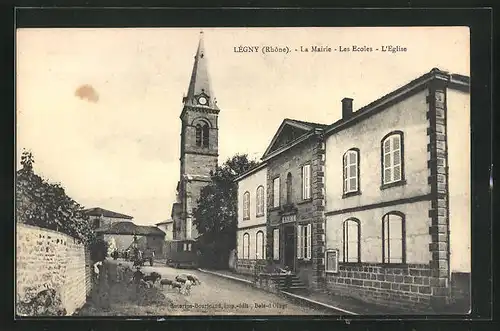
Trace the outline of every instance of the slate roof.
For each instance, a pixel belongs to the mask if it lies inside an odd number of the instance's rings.
[[[154,224],[158,226],[159,225],[168,224],[173,223],[173,220],[172,219],[168,219],[170,220],[162,221],[161,222]]]
[[[309,126],[310,126],[312,130],[312,128],[318,128],[323,129],[329,126],[330,125],[325,124],[310,122],[303,121],[294,119],[287,118],[284,120],[288,120],[288,121],[297,123]]]
[[[115,212],[101,208],[97,207],[93,208],[87,209],[82,210],[86,214],[90,216],[100,216],[112,218],[130,219],[134,218],[131,216]]]
[[[164,236],[165,234],[163,231],[156,227],[152,226],[141,226],[137,225],[132,222],[124,221],[126,222],[118,222],[113,224],[109,226],[104,226],[99,228],[94,231],[100,233],[107,234],[136,235],[149,235]]]

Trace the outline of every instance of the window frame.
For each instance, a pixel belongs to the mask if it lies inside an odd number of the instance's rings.
[[[243,195],[243,220],[249,220],[250,218],[250,193],[249,191],[245,191]]]
[[[278,176],[274,178],[273,177],[272,184],[273,193],[272,196],[272,203],[273,209],[276,209],[280,207],[281,203],[280,194],[281,184],[280,177]],[[277,190],[275,183],[277,180],[278,185]]]
[[[405,155],[404,150],[405,148],[404,135],[403,131],[397,130],[388,133],[382,138],[381,143],[381,157],[380,161],[381,165],[380,169],[381,173],[381,189],[384,189],[396,186],[404,185],[406,184],[405,173]],[[385,141],[395,136],[399,136],[400,148],[399,147],[400,155],[400,179],[394,181],[385,182],[385,158],[384,145]],[[386,169],[391,169],[391,176],[393,179],[393,175],[394,163],[393,158],[391,156],[391,167]],[[392,142],[390,142],[391,146],[390,155],[394,155],[394,151],[392,148]]]
[[[273,261],[280,261],[280,227],[279,229],[278,227],[273,229]]]
[[[264,233],[262,230],[258,230],[256,234],[256,261],[257,259],[262,260],[266,259],[265,258],[265,246],[264,237]],[[260,249],[261,251],[259,255],[259,252],[259,233],[262,237],[262,240]],[[261,255],[260,256],[258,259],[257,256]]]
[[[312,199],[312,190],[311,186],[312,180],[312,168],[310,163],[305,163],[307,164],[302,165],[301,169],[302,181],[302,199],[303,201],[307,201]],[[305,186],[306,181],[304,175],[306,173],[308,173],[308,187],[307,185],[308,190],[306,192],[306,184]],[[308,171],[306,172],[305,170],[307,167]]]
[[[311,222],[306,224],[299,224],[297,227],[297,239],[296,237],[297,243],[297,259],[304,261],[312,261],[312,226]]]
[[[210,142],[210,126],[206,123],[205,123],[201,126],[202,130],[202,147],[205,148],[209,148]]]
[[[260,217],[264,216],[265,206],[265,197],[264,199],[265,193],[264,187],[265,186],[261,185],[257,187],[256,194],[256,217]],[[259,195],[259,191],[261,191],[260,197]],[[260,209],[259,211],[259,207],[260,205]]]
[[[339,249],[326,249],[325,252],[325,273],[332,274],[338,274],[340,270],[339,266],[340,262],[339,255]],[[331,253],[335,253],[337,257],[337,259],[336,270],[328,269],[329,265],[328,264],[328,254],[330,254]]]
[[[382,265],[406,265],[406,218],[404,213],[397,211],[390,211],[382,216]],[[401,220],[401,236],[402,234],[401,243],[401,250],[402,248],[401,257],[401,262],[390,262],[390,225],[388,230],[389,237],[387,240],[389,244],[388,247],[389,259],[388,261],[385,255],[386,248],[385,246],[386,242],[385,233],[386,222],[385,221],[388,216],[393,215],[399,217]],[[389,218],[387,218],[388,223],[389,225]]]
[[[290,171],[287,175],[286,178],[286,204],[289,205],[293,203],[293,176]]]
[[[243,235],[243,241],[242,246],[243,250],[242,257],[244,259],[249,259],[250,243],[250,234],[247,232],[246,231]],[[247,238],[246,246],[245,244],[245,238]]]
[[[202,146],[203,134],[202,125],[201,123],[197,123],[195,126],[195,142],[197,147],[201,147]]]
[[[343,198],[345,198],[361,194],[360,185],[360,150],[357,148],[351,148],[345,152],[342,157],[342,172],[343,176],[342,180],[343,184]],[[356,156],[356,177],[349,177],[347,171],[347,164],[349,164],[348,159],[350,154],[352,154],[353,152]],[[352,178],[356,178],[356,190],[347,190],[346,181]]]
[[[359,219],[355,218],[349,218],[343,221],[343,227],[342,250],[343,254],[342,259],[343,264],[361,263],[361,224]],[[355,223],[357,227],[357,233],[356,237],[357,243],[357,261],[349,261],[348,250],[349,252],[349,243],[348,232],[349,222]],[[346,229],[347,231],[347,239],[346,236]]]

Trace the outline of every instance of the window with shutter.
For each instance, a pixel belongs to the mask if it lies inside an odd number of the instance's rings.
[[[257,190],[256,199],[256,216],[263,216],[264,214],[264,190],[263,186],[259,186]]]
[[[246,221],[247,220],[250,218],[250,194],[249,192],[245,192],[243,198],[243,217]]]
[[[343,184],[344,194],[348,193],[359,192],[359,150],[355,149],[351,149],[346,152],[343,157]]]
[[[397,182],[403,180],[403,132],[395,132],[397,133],[392,133],[384,138],[382,142],[382,177],[383,184],[389,184]]]
[[[280,206],[280,181],[279,177],[273,180],[273,207],[275,207],[275,208]]]
[[[303,228],[300,224],[297,229],[297,257],[298,259],[302,259],[303,257],[302,251],[303,243],[302,239],[303,237]]]
[[[307,228],[307,238],[306,236],[307,244],[307,249],[306,251],[307,255],[307,259],[311,259],[312,257],[312,253],[311,255],[312,249],[311,241],[312,237],[312,225],[310,224],[308,224],[306,228]]]
[[[275,228],[277,229],[273,229],[273,258],[275,261],[279,260],[280,256],[279,255],[280,249],[279,244],[280,240],[279,235],[279,229]]]
[[[303,179],[302,186],[302,192],[303,200],[307,200],[311,198],[311,168],[309,164],[308,165],[304,165],[302,169],[302,181]]]

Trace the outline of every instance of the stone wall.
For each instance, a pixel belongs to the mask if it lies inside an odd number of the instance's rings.
[[[355,297],[364,301],[396,308],[419,309],[426,310],[430,302],[432,292],[430,287],[435,285],[436,279],[432,277],[429,265],[423,264],[409,264],[399,267],[380,266],[380,264],[362,263],[354,265],[339,265],[339,273],[335,274],[327,273],[327,290],[334,294]]]
[[[37,293],[45,289],[54,289],[60,297],[67,315],[71,315],[78,309],[85,304],[87,295],[91,290],[91,265],[89,253],[85,251],[84,245],[77,242],[77,240],[67,235],[54,231],[17,223],[16,236],[16,289],[18,302],[25,302],[27,293]]]

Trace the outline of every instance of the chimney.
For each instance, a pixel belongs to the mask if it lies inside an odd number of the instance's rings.
[[[353,109],[352,105],[353,99],[351,98],[343,98],[342,101],[342,119],[345,119],[343,120],[350,118],[352,115]]]

